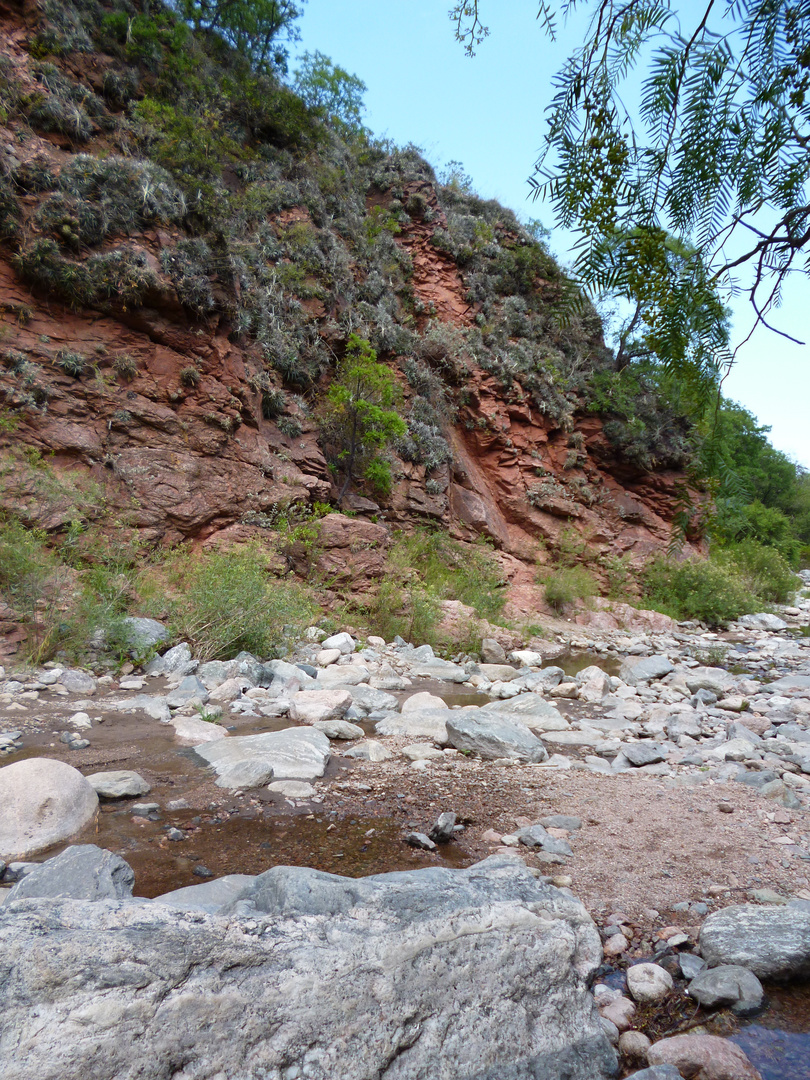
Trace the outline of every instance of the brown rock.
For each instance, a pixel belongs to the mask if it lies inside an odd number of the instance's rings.
[[[648,1051],[648,1062],[650,1066],[669,1063],[676,1067],[686,1080],[762,1080],[760,1073],[755,1069],[745,1054],[734,1044],[718,1036],[696,1034],[675,1036],[655,1043]]]

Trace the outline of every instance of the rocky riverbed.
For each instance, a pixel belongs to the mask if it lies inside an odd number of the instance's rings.
[[[296,865],[353,877],[433,867],[450,874],[492,856],[522,865],[556,896],[574,892],[598,925],[605,961],[618,970],[655,960],[657,971],[672,971],[680,991],[700,972],[682,969],[679,958],[694,956],[723,910],[762,912],[791,922],[800,958],[789,977],[804,977],[810,944],[801,919],[810,920],[810,641],[810,601],[799,594],[793,607],[740,620],[722,634],[660,620],[658,632],[576,627],[506,655],[496,641],[485,642],[481,658],[438,659],[429,647],[310,630],[290,658],[266,662],[244,654],[227,663],[198,664],[186,645],[175,646],[141,671],[101,678],[60,667],[6,673],[0,688],[0,785],[7,809],[0,827],[3,885],[19,890],[36,864],[71,843],[99,843],[134,867],[134,895],[155,898],[233,874],[240,889],[274,866]],[[632,1041],[645,1024],[658,1038],[668,1026],[650,1019],[647,1002],[634,1021],[632,991],[608,982],[600,995],[606,1030],[628,1068],[643,1064],[648,1051]],[[44,797],[51,799],[46,832],[30,826]],[[53,769],[47,796],[30,781],[33,770]],[[3,917],[14,919],[36,894],[12,899]],[[736,957],[730,964],[757,974],[751,959]],[[668,1027],[679,1032],[687,1020],[678,1014]],[[65,812],[53,809],[69,788]]]

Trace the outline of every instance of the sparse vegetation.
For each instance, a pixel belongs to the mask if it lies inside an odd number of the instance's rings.
[[[267,572],[267,553],[258,545],[249,545],[226,552],[214,552],[193,556],[189,554],[176,560],[173,576],[179,590],[173,621],[180,635],[194,644],[195,655],[203,659],[229,659],[243,649],[263,658],[283,653],[286,641],[301,631],[313,614],[313,606],[303,589],[293,582],[274,579]]]
[[[569,605],[580,600],[587,600],[598,594],[599,590],[597,583],[591,574],[582,567],[568,567],[553,572],[545,577],[543,584],[546,602],[558,613],[563,613]]]

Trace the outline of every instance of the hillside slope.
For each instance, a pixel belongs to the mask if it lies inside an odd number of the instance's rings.
[[[65,3],[0,2],[0,358],[1,444],[7,457],[27,446],[49,456],[54,468],[88,474],[146,541],[206,539],[232,526],[264,527],[288,504],[334,500],[338,488],[319,441],[318,408],[350,333],[366,336],[400,382],[408,435],[393,448],[394,490],[385,498],[361,485],[350,492],[343,507],[399,525],[433,521],[461,540],[486,535],[506,555],[533,562],[575,529],[594,551],[643,557],[667,544],[688,448],[687,423],[651,398],[649,423],[593,411],[592,379],[610,380],[614,362],[593,308],[573,292],[562,271],[508,210],[477,198],[455,179],[443,186],[417,151],[336,134],[281,85],[252,72],[215,40],[196,39],[157,5]],[[22,468],[6,468],[4,503],[25,521],[55,532],[69,524]]]

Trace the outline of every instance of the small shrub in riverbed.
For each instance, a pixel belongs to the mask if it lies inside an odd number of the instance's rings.
[[[711,559],[695,558],[677,561],[659,555],[647,564],[642,577],[646,603],[678,620],[696,619],[711,625],[723,625],[747,613],[755,611],[759,605],[738,568],[729,562],[725,564]]]
[[[290,582],[271,578],[266,569],[267,557],[259,545],[252,545],[228,552],[218,552],[181,559],[178,564],[182,593],[176,616],[177,629],[181,636],[193,643],[195,655],[203,659],[230,659],[243,649],[263,658],[281,652],[287,636],[303,629],[313,614],[313,606],[302,589]]]
[[[544,584],[546,602],[557,612],[561,612],[570,604],[578,600],[588,599],[598,594],[598,587],[592,575],[581,567],[569,567],[555,572],[546,578]]]
[[[739,570],[752,593],[763,601],[773,603],[786,603],[797,589],[800,580],[792,570],[783,556],[776,548],[764,545],[748,538],[718,553],[716,558],[723,562],[730,562]]]

